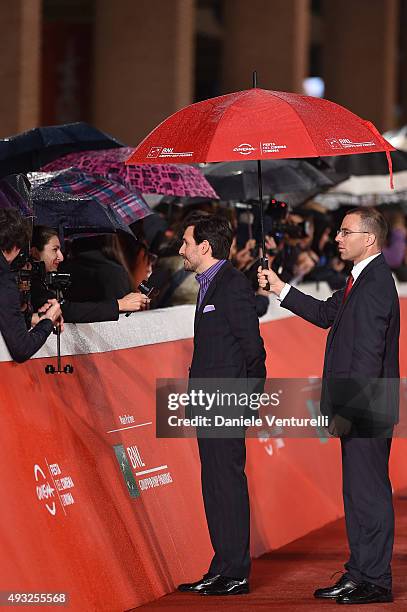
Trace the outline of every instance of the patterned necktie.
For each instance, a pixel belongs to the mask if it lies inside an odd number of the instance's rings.
[[[350,274],[347,280],[347,282],[343,298],[343,303],[345,302],[352,288],[354,280],[352,274]]]

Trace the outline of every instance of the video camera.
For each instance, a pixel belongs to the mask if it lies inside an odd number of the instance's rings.
[[[71,284],[70,273],[46,272],[45,266],[44,262],[34,260],[27,252],[22,251],[13,262],[12,268],[16,273],[16,279],[19,286],[23,284],[28,284],[30,285],[33,280],[38,280],[47,290],[51,290],[57,292],[62,292]]]
[[[266,212],[271,218],[271,233],[276,240],[279,241],[285,237],[293,239],[301,239],[306,238],[309,234],[309,222],[305,220],[299,223],[290,223],[286,221],[289,213],[289,207],[285,202],[272,199],[268,205]]]

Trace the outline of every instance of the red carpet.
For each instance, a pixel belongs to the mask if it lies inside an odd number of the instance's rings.
[[[254,561],[251,578],[251,591],[249,595],[230,597],[207,597],[177,593],[173,593],[147,605],[141,606],[136,610],[189,610],[193,612],[220,611],[254,612],[258,610],[271,610],[291,612],[298,611],[315,612],[329,610],[350,609],[354,612],[386,610],[393,612],[407,612],[407,492],[395,498],[396,520],[396,537],[393,561],[393,589],[395,600],[394,604],[382,604],[340,607],[333,601],[318,601],[311,596],[315,588],[332,584],[331,575],[341,569],[346,556],[346,544],[344,519],[336,521]]]

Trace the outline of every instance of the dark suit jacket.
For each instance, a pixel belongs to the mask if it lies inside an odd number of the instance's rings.
[[[45,342],[53,328],[53,324],[49,319],[45,319],[39,322],[31,331],[27,331],[25,320],[20,308],[20,304],[19,295],[14,273],[11,270],[9,265],[0,251],[0,332],[2,335],[13,360],[20,363],[25,361],[35,354]]]
[[[265,359],[266,355],[262,339],[260,335],[258,318],[256,312],[254,293],[246,277],[227,261],[220,269],[211,283],[200,307],[196,309],[194,329],[194,350],[190,373],[191,378],[258,378],[262,379],[266,377]],[[203,312],[206,305],[212,305],[216,308],[208,312]]]
[[[344,289],[335,292],[328,300],[322,301],[306,295],[292,287],[281,305],[310,322],[322,328],[330,328],[326,344],[323,375],[325,379],[348,379],[340,384],[323,387],[325,393],[329,392],[331,401],[336,402],[338,406],[344,406],[359,396],[359,409],[366,408],[366,401],[372,401],[372,386],[377,379],[385,379],[395,381],[399,378],[399,338],[400,324],[399,301],[391,271],[381,254],[366,266],[354,284],[346,300],[343,304]],[[384,403],[382,395],[377,410],[385,410],[388,418],[394,423],[398,418],[398,398],[394,382],[387,384],[376,383],[376,397],[383,392],[390,395]],[[325,413],[329,413],[325,405],[321,405]],[[321,404],[328,398],[323,394]]]

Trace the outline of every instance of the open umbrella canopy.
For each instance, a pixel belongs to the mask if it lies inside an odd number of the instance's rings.
[[[116,213],[111,209],[105,207],[89,198],[63,192],[47,187],[38,187],[31,190],[31,195],[35,224],[46,225],[58,229],[61,236],[71,234],[113,233],[120,230],[133,236],[132,232]]]
[[[391,176],[391,163],[389,151],[395,150],[380,134],[374,125],[341,106],[324,99],[284,92],[263,90],[256,87],[257,78],[254,74],[254,88],[202,101],[183,108],[159,124],[138,146],[128,160],[126,164],[149,163],[162,163],[169,160],[181,163],[250,160],[257,160],[260,213],[263,252],[265,252],[265,237],[263,217],[262,173],[262,160],[314,157],[385,151]]]
[[[407,152],[395,150],[391,153],[393,169],[394,190],[390,191],[388,185],[387,165],[382,154],[374,153],[363,155],[355,155],[347,157],[334,157],[329,159],[335,169],[346,172],[350,175],[348,179],[338,184],[319,196],[319,200],[331,206],[342,204],[362,205],[367,204],[371,205],[386,202],[396,202],[407,200]]]
[[[84,172],[114,180],[123,183],[129,190],[136,189],[145,194],[159,194],[171,196],[198,197],[204,197],[218,199],[217,195],[200,171],[194,167],[186,165],[179,166],[172,164],[151,165],[147,164],[129,166],[124,163],[134,151],[130,146],[119,149],[112,149],[104,151],[92,151],[70,154],[44,166],[41,170],[48,171],[53,171],[65,169],[71,166]]]
[[[47,186],[62,192],[81,196],[92,200],[106,207],[112,208],[121,217],[122,221],[128,225],[144,218],[152,213],[150,208],[137,190],[130,191],[122,184],[118,182],[71,169],[54,172],[35,172],[28,175],[30,182],[35,186]]]
[[[407,152],[407,125],[404,126],[396,130],[392,130],[384,133],[384,137],[396,148]]]
[[[58,228],[61,238],[65,235],[75,233],[79,234],[112,233],[119,230],[125,232],[134,238],[133,234],[121,217],[116,211],[103,205],[89,196],[63,192],[49,187],[46,183],[38,181],[33,187],[25,175],[9,175],[0,180],[0,208],[14,207],[19,210],[23,216],[33,218],[34,223]]]
[[[83,197],[77,195],[64,193],[55,189],[44,187],[38,187],[31,190],[31,194],[35,223],[38,224],[48,225],[52,227],[61,227],[73,229],[90,228],[101,232],[105,231],[109,233],[119,229],[127,233],[131,232],[116,213],[89,198]]]
[[[17,135],[6,138],[0,140],[0,177],[17,172],[27,172],[39,169],[43,165],[62,156],[74,151],[116,148],[124,146],[119,141],[88,124],[83,122],[35,128]]]
[[[369,154],[345,156],[336,156],[327,158],[326,161],[338,172],[356,176],[363,176],[384,175],[388,174],[388,168],[386,158],[380,153],[369,153]],[[391,153],[393,172],[395,173],[407,170],[407,153],[394,149]]]
[[[262,165],[262,179],[263,195],[285,201],[289,204],[294,206],[302,203],[307,199],[331,187],[347,178],[347,173],[339,174],[318,157],[318,164],[303,159],[273,160],[263,160]],[[236,162],[223,162],[211,164],[203,168],[203,172],[222,200],[246,201],[258,199],[258,188],[257,165],[253,159]]]
[[[183,108],[165,120],[144,139],[129,158],[127,163],[162,163],[169,160],[179,163],[227,161],[309,157],[339,155],[393,150],[373,125],[341,106],[327,100],[298,94],[253,88],[202,101]]]

